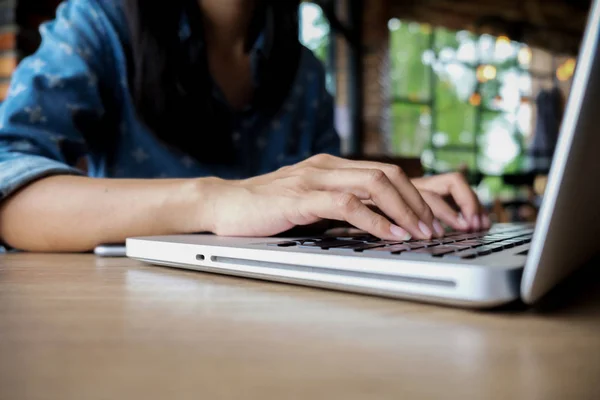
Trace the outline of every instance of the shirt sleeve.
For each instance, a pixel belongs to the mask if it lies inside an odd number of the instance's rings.
[[[106,78],[101,63],[108,57],[102,48],[104,28],[101,10],[93,0],[69,0],[58,7],[55,19],[42,25],[40,29],[42,41],[38,50],[20,63],[13,75],[7,98],[0,107],[0,201],[32,181],[46,176],[60,174],[84,174],[75,165],[88,153],[82,125],[76,121],[86,121],[87,127],[93,120],[99,120],[105,112],[98,87],[98,81]]]

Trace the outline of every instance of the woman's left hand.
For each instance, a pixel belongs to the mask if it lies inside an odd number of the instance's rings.
[[[491,227],[491,223],[476,195],[469,185],[464,176],[460,173],[450,173],[435,176],[419,178],[411,180],[413,184],[419,191],[424,200],[427,202],[435,216],[453,229],[462,231],[488,229]],[[458,212],[443,199],[449,195],[460,209]]]

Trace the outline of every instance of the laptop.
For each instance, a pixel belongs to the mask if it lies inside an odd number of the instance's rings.
[[[451,233],[441,240],[398,242],[386,242],[365,234],[336,236],[281,238],[235,238],[201,234],[128,238],[126,245],[127,256],[153,265],[179,268],[352,292],[473,308],[490,308],[520,300],[532,305],[600,250],[600,81],[600,59],[598,51],[600,0],[595,0],[591,8],[573,83],[539,215],[535,225],[519,224],[500,224],[485,232]]]

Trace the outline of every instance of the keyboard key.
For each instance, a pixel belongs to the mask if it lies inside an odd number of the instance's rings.
[[[321,244],[325,242],[329,242],[330,241],[325,241],[318,239],[310,239],[306,240],[303,240],[298,243],[301,245],[308,246],[317,245]]]
[[[453,235],[453,239],[458,240],[456,241],[469,240],[475,239],[481,236],[478,235],[476,234],[467,233],[469,234],[462,234],[454,236]]]
[[[506,244],[520,245],[520,244],[524,243],[524,239],[514,238],[512,239],[507,239],[501,242],[501,243]]]
[[[408,251],[412,250],[410,246],[408,244],[404,243],[400,244],[388,246],[369,249],[367,249],[363,252],[368,253],[379,254],[383,253],[398,254]]]
[[[363,252],[367,250],[374,249],[387,246],[385,244],[367,243],[359,243],[361,244],[356,244],[339,247],[335,247],[331,249],[337,251],[352,252]],[[400,244],[401,242],[397,243],[394,244]]]
[[[376,237],[371,235],[367,235],[369,236],[364,236],[360,239],[368,243],[378,243],[382,241],[382,239]],[[358,240],[357,238],[354,239]]]
[[[445,236],[448,237],[458,236],[459,235],[464,234],[464,232],[456,231],[452,231],[450,232],[446,232]]]
[[[495,243],[491,245],[488,246],[491,248],[492,252],[500,252],[504,250],[506,248],[500,243]]]
[[[485,245],[490,244],[496,243],[501,241],[505,239],[497,239],[485,238],[481,238],[476,240],[478,241],[478,242]]]
[[[293,247],[297,245],[299,243],[292,241],[286,241],[284,242],[280,242],[270,243],[266,246],[275,247]]]
[[[413,250],[409,252],[403,254],[405,255],[422,254],[429,255],[435,257],[441,257],[447,254],[457,252],[458,248],[447,246],[436,246],[438,247],[433,247]]]
[[[371,235],[358,235],[360,236],[355,236],[337,237],[334,239],[339,240],[345,240],[358,241],[368,243],[376,243],[381,241],[382,240]]]
[[[404,245],[408,246],[411,250],[418,249],[422,248],[427,247],[426,245],[418,242],[405,242]]]
[[[355,244],[364,244],[364,242],[348,240],[336,240],[314,241],[305,241],[300,244],[300,248],[320,248],[324,250],[327,250],[331,248],[340,247]]]
[[[495,238],[511,238],[515,237],[519,235],[519,233],[492,233],[494,234],[486,235],[486,237]]]
[[[480,256],[492,254],[492,253],[502,251],[504,247],[497,245],[484,245],[486,246],[482,246],[475,249]]]
[[[453,260],[460,260],[473,259],[479,256],[475,249],[470,249],[472,250],[467,250],[454,253],[450,253],[443,256],[444,259]]]
[[[512,242],[516,245],[514,246],[518,246],[531,243],[531,239],[516,239]]]
[[[503,241],[498,243],[497,244],[497,245],[501,245],[503,248],[504,249],[509,249],[513,247],[515,247],[515,242],[511,241]]]
[[[409,242],[403,241],[386,241],[382,240],[382,241],[376,243],[376,244],[393,245],[407,243]]]
[[[476,247],[484,245],[484,243],[482,243],[478,240],[468,240],[464,241],[460,241],[455,243],[456,245],[460,245],[458,244],[465,246]]]
[[[386,252],[393,254],[403,254],[414,253],[416,257],[426,256],[431,257],[471,258],[474,254],[479,256],[490,254],[530,243],[533,235],[533,229],[527,228],[507,227],[488,231],[474,232],[448,232],[445,238],[428,240],[415,240],[404,242],[382,240],[369,234],[363,234],[343,236],[320,236],[296,239],[289,239],[267,244],[270,247],[290,248],[296,247],[327,250],[334,249],[344,252],[373,252],[377,253]]]
[[[411,241],[407,243],[411,244],[420,245],[420,247],[431,247],[438,246],[440,245],[439,241],[435,240],[417,240],[415,241]]]
[[[451,243],[446,245],[446,246],[451,247],[457,249],[457,251],[463,251],[461,250],[471,249],[475,247],[475,246],[469,244],[465,244],[462,242],[458,242],[456,243]]]
[[[443,239],[436,239],[435,241],[442,245],[454,243],[458,242],[456,241],[458,240],[451,238],[445,238]]]
[[[395,243],[391,242],[393,243],[386,243],[386,247],[383,249],[385,249],[393,247],[395,249],[399,249],[412,250],[424,248],[425,246],[421,244],[413,242],[399,242]],[[384,250],[376,249],[374,250],[378,251],[382,251]],[[400,247],[397,246],[402,246]]]

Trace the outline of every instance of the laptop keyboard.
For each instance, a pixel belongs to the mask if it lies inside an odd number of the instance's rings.
[[[465,259],[474,259],[530,243],[533,235],[533,228],[519,228],[512,227],[490,231],[469,233],[459,232],[447,233],[443,239],[399,241],[385,241],[370,235],[344,236],[327,236],[280,241],[267,245],[271,247],[290,248],[294,247],[316,249],[340,253],[390,254],[407,256],[413,258],[440,258],[460,260]]]

